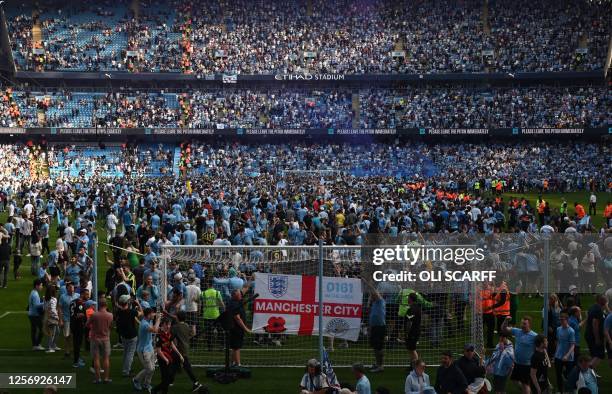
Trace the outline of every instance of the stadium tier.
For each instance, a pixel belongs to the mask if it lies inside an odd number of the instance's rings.
[[[8,6],[6,10],[15,61],[19,70],[92,70],[146,72],[177,72],[199,74],[229,73],[234,74],[319,73],[353,74],[505,72],[526,71],[590,71],[604,68],[609,40],[609,17],[612,9],[609,1],[565,1],[545,0],[536,2],[508,0],[480,1],[473,0],[448,2],[435,0],[403,1],[344,1],[302,0],[285,2],[277,1],[223,1],[187,2],[165,1],[86,1],[76,4],[43,0],[33,5]]]
[[[132,128],[155,127],[220,129],[224,128],[311,129],[344,128],[390,129],[427,128],[523,128],[604,127],[612,123],[612,94],[609,89],[602,87],[559,88],[543,86],[527,88],[474,88],[442,87],[430,88],[338,90],[218,89],[181,93],[155,92],[124,92],[88,93],[64,91],[14,91],[7,87],[0,97],[0,127],[109,127]]]
[[[378,180],[395,179],[416,184],[427,181],[451,191],[472,190],[478,181],[484,190],[493,189],[498,181],[504,181],[503,190],[521,192],[541,189],[544,182],[549,190],[564,192],[588,189],[606,191],[612,180],[612,165],[609,160],[611,152],[608,144],[573,142],[558,143],[554,146],[541,142],[469,144],[465,143],[427,143],[410,141],[405,143],[317,143],[295,141],[291,143],[219,143],[143,144],[119,145],[107,144],[99,147],[89,143],[77,143],[30,147],[15,145],[3,145],[2,156],[5,161],[3,181],[9,181],[15,177],[23,180],[40,178],[40,174],[29,174],[18,169],[29,168],[42,161],[53,179],[145,177],[177,176],[181,174],[209,180],[215,184],[226,179],[239,179],[247,183],[259,180],[276,186],[279,192],[286,188],[299,187],[299,179],[333,179],[337,176],[363,179],[361,187],[373,193],[378,187]]]

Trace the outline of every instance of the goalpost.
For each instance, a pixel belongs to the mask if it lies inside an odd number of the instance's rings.
[[[206,278],[213,278],[215,288],[220,291],[227,306],[230,293],[229,275],[237,275],[245,281],[244,293],[246,298],[265,289],[256,288],[255,279],[258,273],[315,277],[319,284],[319,271],[322,267],[323,278],[355,278],[366,277],[373,264],[364,260],[361,247],[355,246],[163,246],[160,258],[162,274],[162,297],[165,301],[171,294],[170,263],[176,263],[183,276],[197,263],[205,272],[200,284],[202,291],[206,289]],[[430,288],[414,288],[432,304],[423,308],[421,334],[417,349],[419,356],[429,364],[437,363],[442,350],[461,351],[466,343],[474,344],[477,351],[484,356],[482,316],[476,308],[480,291],[477,284],[472,283],[466,293],[454,288],[455,284],[441,282]],[[302,367],[309,358],[320,358],[318,330],[316,335],[292,335],[298,332],[263,332],[246,335],[242,352],[242,361],[245,366],[260,367]],[[368,340],[368,304],[370,297],[368,289],[362,287],[362,294],[359,334],[356,341],[334,338],[336,332],[326,327],[323,331],[323,345],[334,366],[349,366],[357,362],[367,365],[374,365],[374,354]],[[387,283],[373,282],[376,289],[386,301],[387,333],[385,340],[385,366],[405,367],[409,365],[409,355],[404,342],[404,317],[398,316],[400,291],[409,286],[406,282]],[[195,366],[220,366],[224,361],[222,328],[204,320],[201,301],[198,309],[197,334],[193,341],[190,356]],[[251,327],[253,320],[253,301],[245,305],[247,317],[247,326]],[[459,305],[463,308],[464,313],[459,313]],[[330,301],[323,298],[322,303]],[[457,318],[462,314],[464,319]]]

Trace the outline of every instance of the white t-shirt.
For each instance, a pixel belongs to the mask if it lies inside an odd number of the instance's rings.
[[[64,233],[65,237],[65,241],[68,243],[73,243],[74,241],[74,236],[75,232],[73,228],[70,226],[66,228],[65,227]]]
[[[21,233],[22,234],[27,236],[32,234],[33,228],[33,223],[29,220],[23,220],[20,231]]]
[[[111,213],[107,217],[107,228],[111,230],[116,230],[118,222],[118,220],[115,215]]]
[[[198,301],[201,293],[199,288],[194,285],[187,285],[186,288],[186,297],[184,307],[185,312],[197,312],[198,308]]]
[[[481,215],[481,211],[479,208],[475,207],[473,207],[470,212],[471,217],[473,221],[475,221],[477,220],[479,215]]]

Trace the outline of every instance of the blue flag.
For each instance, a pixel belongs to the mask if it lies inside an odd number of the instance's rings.
[[[328,354],[327,350],[323,349],[323,353],[322,368],[322,372],[326,375],[327,379],[327,383],[332,390],[330,392],[334,394],[338,394],[341,387],[337,378],[333,370],[333,367]]]

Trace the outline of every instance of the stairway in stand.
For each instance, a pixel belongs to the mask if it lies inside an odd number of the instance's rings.
[[[44,71],[45,57],[44,53],[42,28],[38,16],[38,11],[34,10],[32,16],[34,22],[32,26],[32,45],[33,57],[36,69],[36,71]]]
[[[481,20],[483,31],[486,36],[490,35],[491,31],[491,28],[489,20],[489,7],[488,0],[484,0],[482,9]]]
[[[178,177],[180,174],[179,166],[180,164],[181,154],[181,150],[180,146],[178,146],[174,148],[173,162],[172,171],[173,176]]]
[[[360,96],[358,91],[354,91],[352,95],[352,106],[353,114],[352,127],[355,128],[359,128],[360,126]]]
[[[191,4],[186,2],[180,5],[179,10],[180,30],[181,32],[180,47],[182,51],[181,60],[181,68],[183,73],[187,74],[191,74],[193,70],[191,62],[191,56],[193,49],[193,45],[191,40],[192,36]]]

